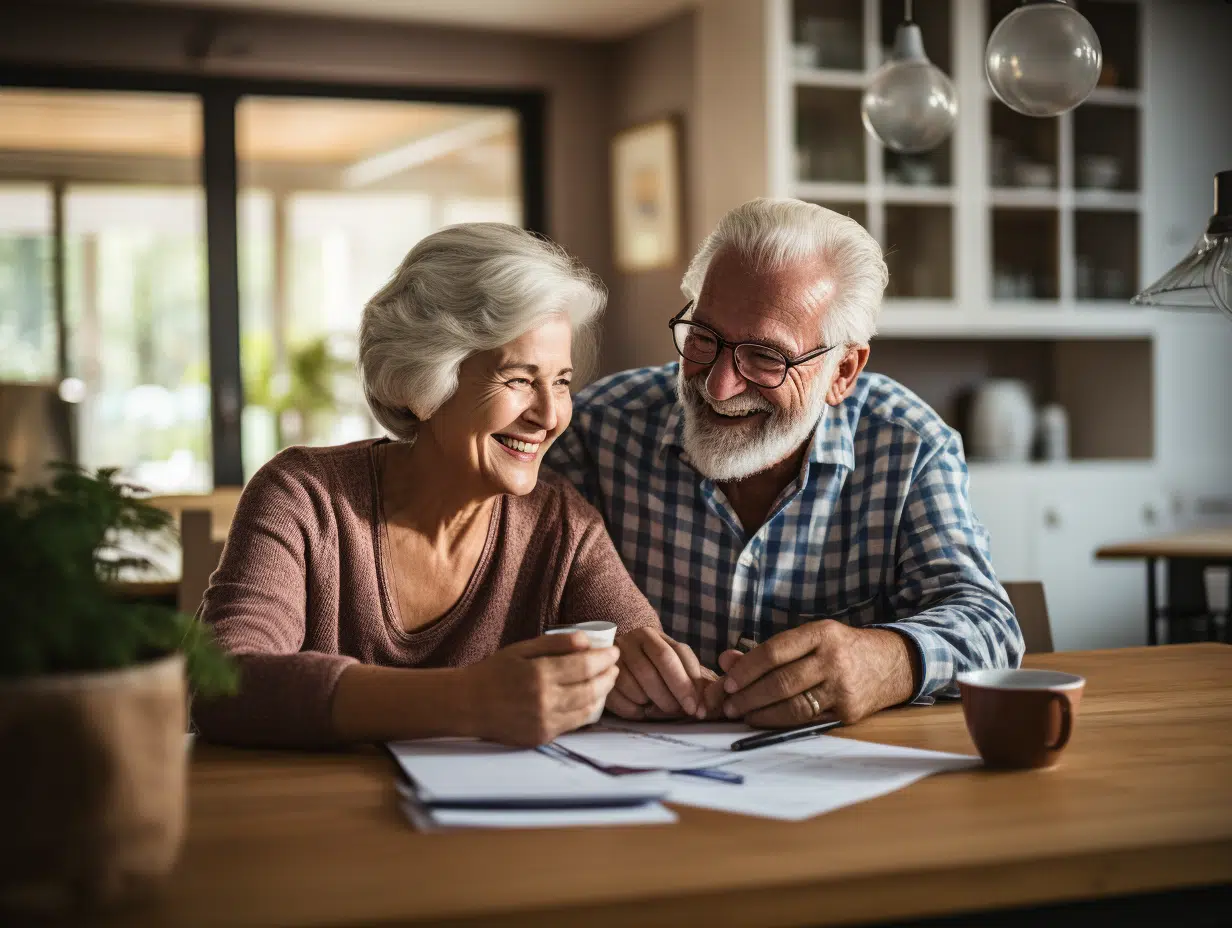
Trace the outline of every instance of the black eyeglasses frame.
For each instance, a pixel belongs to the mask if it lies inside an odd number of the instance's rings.
[[[732,350],[736,368],[741,377],[753,384],[768,389],[776,389],[784,383],[790,369],[818,358],[833,350],[837,345],[823,346],[790,359],[780,350],[768,345],[753,341],[731,342],[725,339],[711,327],[706,324],[683,318],[693,306],[695,301],[690,301],[674,316],[668,322],[668,327],[672,334],[673,344],[681,358],[697,364],[712,365],[718,360],[719,353],[725,348]],[[784,362],[783,376],[778,383],[772,385],[759,382],[747,376],[741,366],[737,350],[745,346],[751,346],[763,351],[770,351],[781,356]],[[718,344],[714,359],[708,362],[696,361],[685,356],[676,341],[675,330],[682,323],[701,328],[713,335]]]

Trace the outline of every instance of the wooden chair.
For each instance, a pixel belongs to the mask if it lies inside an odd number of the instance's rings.
[[[1024,638],[1027,653],[1049,653],[1053,651],[1053,644],[1043,583],[1036,581],[1008,582],[1003,585],[1014,609]]]
[[[220,486],[208,493],[196,494],[156,495],[148,499],[148,503],[167,512],[178,522],[182,512],[186,510],[208,510],[212,515],[214,528],[221,536],[225,536],[229,528],[243,488],[236,486]]]
[[[220,561],[224,543],[213,538],[213,513],[207,509],[182,509],[180,513],[180,527],[182,554],[182,567],[177,599],[177,606],[180,611],[195,615],[200,606],[211,576]]]

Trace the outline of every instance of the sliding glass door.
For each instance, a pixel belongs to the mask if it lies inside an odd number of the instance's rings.
[[[430,232],[456,221],[522,222],[517,113],[513,109],[387,100],[254,96],[241,98],[236,108],[240,200],[239,219],[241,350],[245,403],[243,428],[245,471],[249,473],[285,445],[339,443],[378,434],[367,413],[356,371],[356,335],[363,305],[388,278],[410,248]]]
[[[59,383],[59,395],[75,405],[75,442],[79,463],[89,467],[113,467],[155,492],[196,492],[211,488],[207,321],[204,285],[204,193],[200,182],[201,116],[199,100],[191,95],[41,90],[0,90],[0,178],[48,178],[42,181],[0,180],[0,379]],[[59,344],[58,317],[63,320],[65,344]],[[63,264],[52,261],[58,243]]]
[[[57,371],[57,344],[56,319],[52,293],[53,194],[50,183],[0,182],[0,381],[35,382],[53,382]]]
[[[493,220],[542,228],[542,100],[537,94],[410,91],[205,78],[13,73],[0,69],[0,382],[41,383],[71,404],[76,457],[86,467],[119,467],[124,475],[159,493],[199,492],[243,479],[287,444],[344,442],[378,433],[364,406],[356,368],[356,332],[363,306],[417,240],[452,222]]]

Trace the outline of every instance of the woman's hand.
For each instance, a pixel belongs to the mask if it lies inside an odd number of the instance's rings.
[[[615,640],[620,653],[620,674],[606,704],[607,709],[625,719],[713,718],[721,703],[712,698],[707,687],[716,677],[712,672],[701,666],[696,656],[687,645],[673,640],[657,628],[642,627],[620,636]]]
[[[616,664],[620,654],[616,647],[591,649],[583,632],[538,637],[506,647],[481,662],[461,670],[466,682],[464,693],[474,720],[473,733],[481,738],[515,746],[536,746],[548,743],[561,734],[580,727],[604,701],[619,675]]]

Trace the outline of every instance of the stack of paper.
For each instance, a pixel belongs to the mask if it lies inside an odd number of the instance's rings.
[[[676,816],[659,802],[669,791],[666,775],[652,774],[618,778],[607,776],[590,766],[549,752],[509,748],[484,742],[454,739],[390,743],[388,747],[405,778],[398,785],[405,814],[417,829],[427,831],[463,828],[524,828],[581,825],[660,824],[675,822]]]
[[[892,792],[933,774],[969,769],[982,763],[978,757],[915,749],[822,735],[743,752],[730,751],[732,741],[750,734],[750,728],[735,724],[678,725],[605,721],[600,724],[556,739],[574,753],[602,765],[661,768],[714,766],[742,777],[740,785],[693,777],[672,777],[669,802],[784,820],[801,820]]]
[[[538,750],[517,750],[483,742],[452,739],[396,743],[388,745],[406,778],[399,786],[406,814],[418,829],[559,827],[573,825],[671,823],[676,818],[660,801],[785,820],[800,820],[889,793],[933,774],[979,766],[979,757],[913,749],[822,735],[740,752],[730,750],[732,742],[751,733],[746,726],[734,724],[697,725],[605,722],[559,737],[553,746]]]

